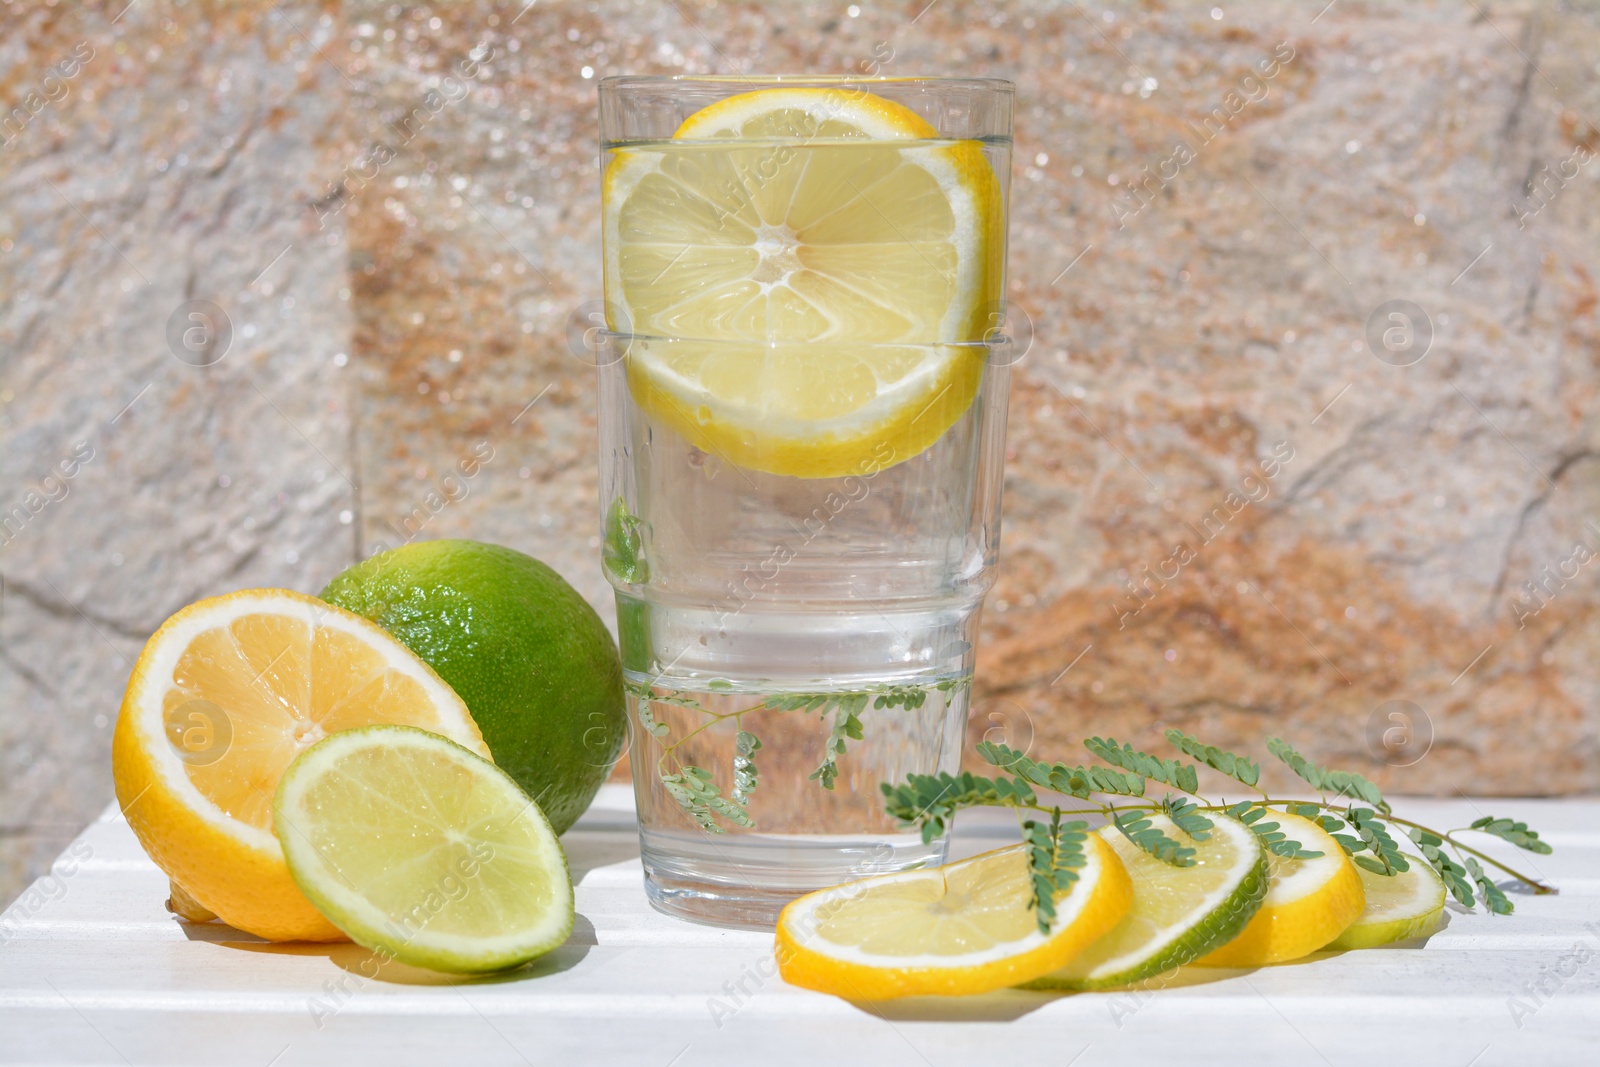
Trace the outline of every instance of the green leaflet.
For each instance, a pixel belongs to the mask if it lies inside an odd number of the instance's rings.
[[[975,748],[976,753],[987,762],[1022,778],[1037,786],[1085,799],[1095,792],[1128,796],[1143,796],[1145,790],[1144,779],[1137,775],[1110,768],[1073,766],[1062,763],[1048,764],[1033,760],[1003,744],[980,742]]]
[[[1023,838],[1027,849],[1032,891],[1030,905],[1034,908],[1040,933],[1048,935],[1056,913],[1055,896],[1068,891],[1078,877],[1078,871],[1087,862],[1084,846],[1088,830],[1087,823],[1078,819],[1062,824],[1060,808],[1054,808],[1049,824],[1030,819],[1022,823]]]
[[[1119,745],[1114,739],[1092,737],[1082,742],[1087,750],[1106,762],[1123,769],[1191,794],[1198,792],[1198,777],[1195,766],[1157,757],[1133,748],[1131,744]]]
[[[1352,855],[1353,862],[1374,873],[1386,876],[1409,870],[1409,862],[1372,809],[1352,807],[1347,811],[1346,820],[1358,833],[1362,844],[1371,856]]]
[[[747,803],[749,795],[757,788],[759,773],[754,761],[754,754],[761,749],[762,745],[758,737],[748,732],[741,730],[736,733],[734,766],[735,784],[731,798],[733,802],[740,804]]]
[[[714,820],[717,814],[741,826],[748,828],[754,825],[742,806],[721,795],[709,771],[697,766],[687,765],[678,774],[664,775],[659,778],[670,796],[708,833],[723,833],[723,828]]]
[[[1153,825],[1146,814],[1132,811],[1117,811],[1113,809],[1113,823],[1133,844],[1160,861],[1176,867],[1194,866],[1195,849],[1181,845]]]
[[[1549,854],[1553,851],[1550,845],[1539,839],[1539,834],[1529,829],[1525,823],[1503,818],[1485,816],[1470,823],[1470,829],[1477,830],[1499,837],[1518,847],[1537,854]]]
[[[841,694],[828,702],[832,705],[833,721],[829,736],[824,747],[824,762],[808,776],[812,780],[818,780],[824,788],[832,790],[838,773],[837,758],[845,752],[847,740],[861,740],[864,736],[864,728],[859,716],[866,706],[868,698],[866,693]]]
[[[1464,860],[1467,870],[1479,889],[1485,903],[1494,914],[1506,915],[1513,912],[1514,906],[1484,870],[1475,858],[1467,855]]]
[[[880,784],[887,813],[903,825],[921,828],[923,841],[927,843],[944,834],[954,813],[964,808],[980,806],[1028,807],[1037,804],[1037,796],[1024,779],[992,779],[966,772],[955,774],[941,772],[935,775],[908,775],[905,783],[897,786],[886,782]]]
[[[641,701],[638,705],[638,716],[641,726],[654,737],[660,738],[664,737],[670,732],[668,726],[657,721],[653,716],[648,701]]]
[[[1443,839],[1434,833],[1418,828],[1409,828],[1408,835],[1426,860],[1438,873],[1455,899],[1465,907],[1472,908],[1475,900],[1473,888],[1468,870],[1453,860],[1441,850]]]
[[[1213,822],[1207,817],[1200,814],[1196,804],[1184,798],[1173,796],[1169,794],[1161,801],[1161,808],[1179,829],[1195,840],[1203,841],[1209,838]]]
[[[1259,764],[1245,757],[1201,742],[1196,738],[1174,728],[1166,730],[1166,737],[1178,750],[1206,765],[1250,787],[1254,787],[1258,784],[1260,769]]]
[[[1386,812],[1390,809],[1377,787],[1361,775],[1319,766],[1298,753],[1290,744],[1276,737],[1267,737],[1266,742],[1268,750],[1300,777],[1320,791],[1334,793],[1344,797],[1364,801]]]
[[[1260,840],[1264,847],[1275,854],[1287,858],[1305,859],[1318,858],[1324,854],[1320,851],[1305,849],[1301,843],[1287,837],[1277,822],[1262,821],[1269,814],[1268,809],[1247,801],[1238,803],[1227,809],[1227,813],[1246,825]],[[1297,805],[1301,809],[1296,814],[1311,806],[1307,805]]]

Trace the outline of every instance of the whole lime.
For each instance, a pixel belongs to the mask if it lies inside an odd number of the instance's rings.
[[[506,547],[465,540],[439,540],[408,544],[377,555],[342,572],[323,589],[320,598],[377,622],[433,668],[465,702],[496,762],[538,803],[558,834],[564,831],[586,810],[619,753],[627,732],[621,668],[615,643],[596,612],[560,575],[539,560]]]

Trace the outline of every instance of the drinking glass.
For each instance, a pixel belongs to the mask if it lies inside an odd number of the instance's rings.
[[[769,925],[794,896],[856,877],[942,863],[948,843],[900,828],[884,813],[879,783],[958,768],[968,712],[979,610],[997,558],[1010,344],[1004,332],[1004,268],[1013,86],[993,79],[622,77],[600,83],[606,328],[595,347],[599,379],[600,487],[604,570],[615,591],[646,887],[652,904],[670,914],[726,925]]]

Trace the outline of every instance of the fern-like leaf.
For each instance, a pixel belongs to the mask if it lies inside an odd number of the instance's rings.
[[[1240,755],[1201,742],[1196,738],[1175,728],[1166,730],[1166,737],[1177,749],[1192,758],[1250,787],[1256,787],[1259,780],[1260,767],[1258,763]]]
[[[837,759],[845,752],[847,740],[861,740],[864,736],[864,728],[859,716],[867,704],[870,694],[863,692],[855,692],[829,697],[824,694],[824,703],[833,703],[833,720],[828,739],[825,743],[823,763],[809,775],[810,780],[819,780],[824,789],[832,790],[838,774]]]
[[[748,828],[755,826],[741,804],[722,796],[709,771],[697,766],[686,765],[676,774],[661,776],[660,780],[670,796],[707,833],[721,833],[725,831],[714,818],[718,815],[740,826]]]
[[[1192,839],[1198,841],[1208,840],[1213,824],[1211,819],[1200,813],[1195,803],[1184,798],[1173,796],[1169,794],[1161,801],[1161,808],[1179,829]]]
[[[1538,854],[1550,854],[1552,850],[1551,846],[1540,839],[1538,833],[1528,828],[1527,824],[1504,818],[1485,816],[1471,823],[1470,828],[1499,837],[1520,848]]]
[[[637,714],[641,727],[652,736],[658,738],[663,738],[670,732],[669,727],[655,719],[647,699],[641,701],[637,706]]]
[[[1464,860],[1468,873],[1478,887],[1485,904],[1492,913],[1502,915],[1512,914],[1514,906],[1486,872],[1476,859],[1465,855]]]
[[[1087,823],[1077,820],[1062,824],[1060,808],[1054,808],[1049,824],[1031,819],[1022,822],[1023,837],[1027,849],[1032,891],[1030,905],[1034,910],[1040,933],[1048,935],[1055,917],[1055,901],[1057,896],[1067,891],[1078,878],[1078,871],[1086,862],[1084,845],[1087,835]]]
[[[734,788],[731,798],[734,802],[742,804],[747,802],[749,795],[757,788],[759,775],[754,759],[755,753],[761,749],[762,745],[758,737],[746,731],[741,730],[736,733],[735,746],[734,771],[735,779]]]
[[[1145,785],[1142,777],[1111,768],[1073,766],[1062,763],[1049,764],[1030,759],[1024,754],[1001,743],[980,742],[975,748],[978,755],[991,764],[1025,779],[1036,786],[1085,799],[1093,793],[1133,796],[1144,796]]]
[[[1301,843],[1288,837],[1282,830],[1279,823],[1265,820],[1269,810],[1246,800],[1227,809],[1227,813],[1246,825],[1258,838],[1266,849],[1276,855],[1288,858],[1307,859],[1322,857],[1323,852],[1305,849]]]
[[[1371,857],[1354,857],[1357,863],[1376,874],[1388,876],[1409,870],[1410,864],[1374,811],[1368,808],[1352,807],[1347,814],[1347,821],[1357,832]]]
[[[897,785],[885,782],[880,785],[887,813],[903,826],[919,828],[925,844],[946,833],[954,813],[967,808],[985,806],[1027,807],[1037,803],[1037,796],[1023,778],[993,779],[963,771],[957,774],[942,772],[936,775],[908,775],[904,783]]]
[[[1130,744],[1119,745],[1116,739],[1092,737],[1084,741],[1084,746],[1095,756],[1114,766],[1190,794],[1198,793],[1198,776],[1194,765],[1158,757],[1136,749]]]
[[[1266,742],[1268,750],[1301,778],[1318,790],[1369,803],[1387,813],[1390,809],[1375,784],[1358,774],[1320,766],[1304,757],[1287,742],[1275,737],[1267,737]]]
[[[1475,902],[1473,886],[1469,879],[1470,873],[1442,851],[1443,839],[1428,831],[1413,827],[1408,829],[1408,835],[1426,860],[1438,873],[1455,899],[1464,906],[1470,908]]]
[[[1137,847],[1160,861],[1176,867],[1195,866],[1195,850],[1181,845],[1154,826],[1146,814],[1139,812],[1113,810],[1113,825]]]

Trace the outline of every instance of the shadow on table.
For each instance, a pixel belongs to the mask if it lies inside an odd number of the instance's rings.
[[[1062,997],[1104,998],[1115,1015],[1116,997],[1143,997],[1160,990],[1205,985],[1251,973],[1254,969],[1232,969],[1187,967],[1128,987],[1096,992],[1004,990],[973,997],[912,997],[884,1002],[850,1001],[859,1010],[890,1022],[1010,1022],[1029,1014]]]
[[[224,940],[206,938],[226,947],[242,951],[277,956],[321,957],[360,980],[419,986],[489,985],[532,980],[571,969],[579,963],[596,943],[595,931],[589,920],[580,914],[576,916],[572,936],[563,945],[522,967],[498,973],[474,976],[443,973],[402,963],[350,942],[332,943],[292,942],[275,943],[258,940]]]
[[[616,864],[640,860],[640,850],[637,833],[588,832],[575,829],[562,836],[561,841],[567,856],[571,878],[575,886],[581,883],[585,875],[595,869]]]

